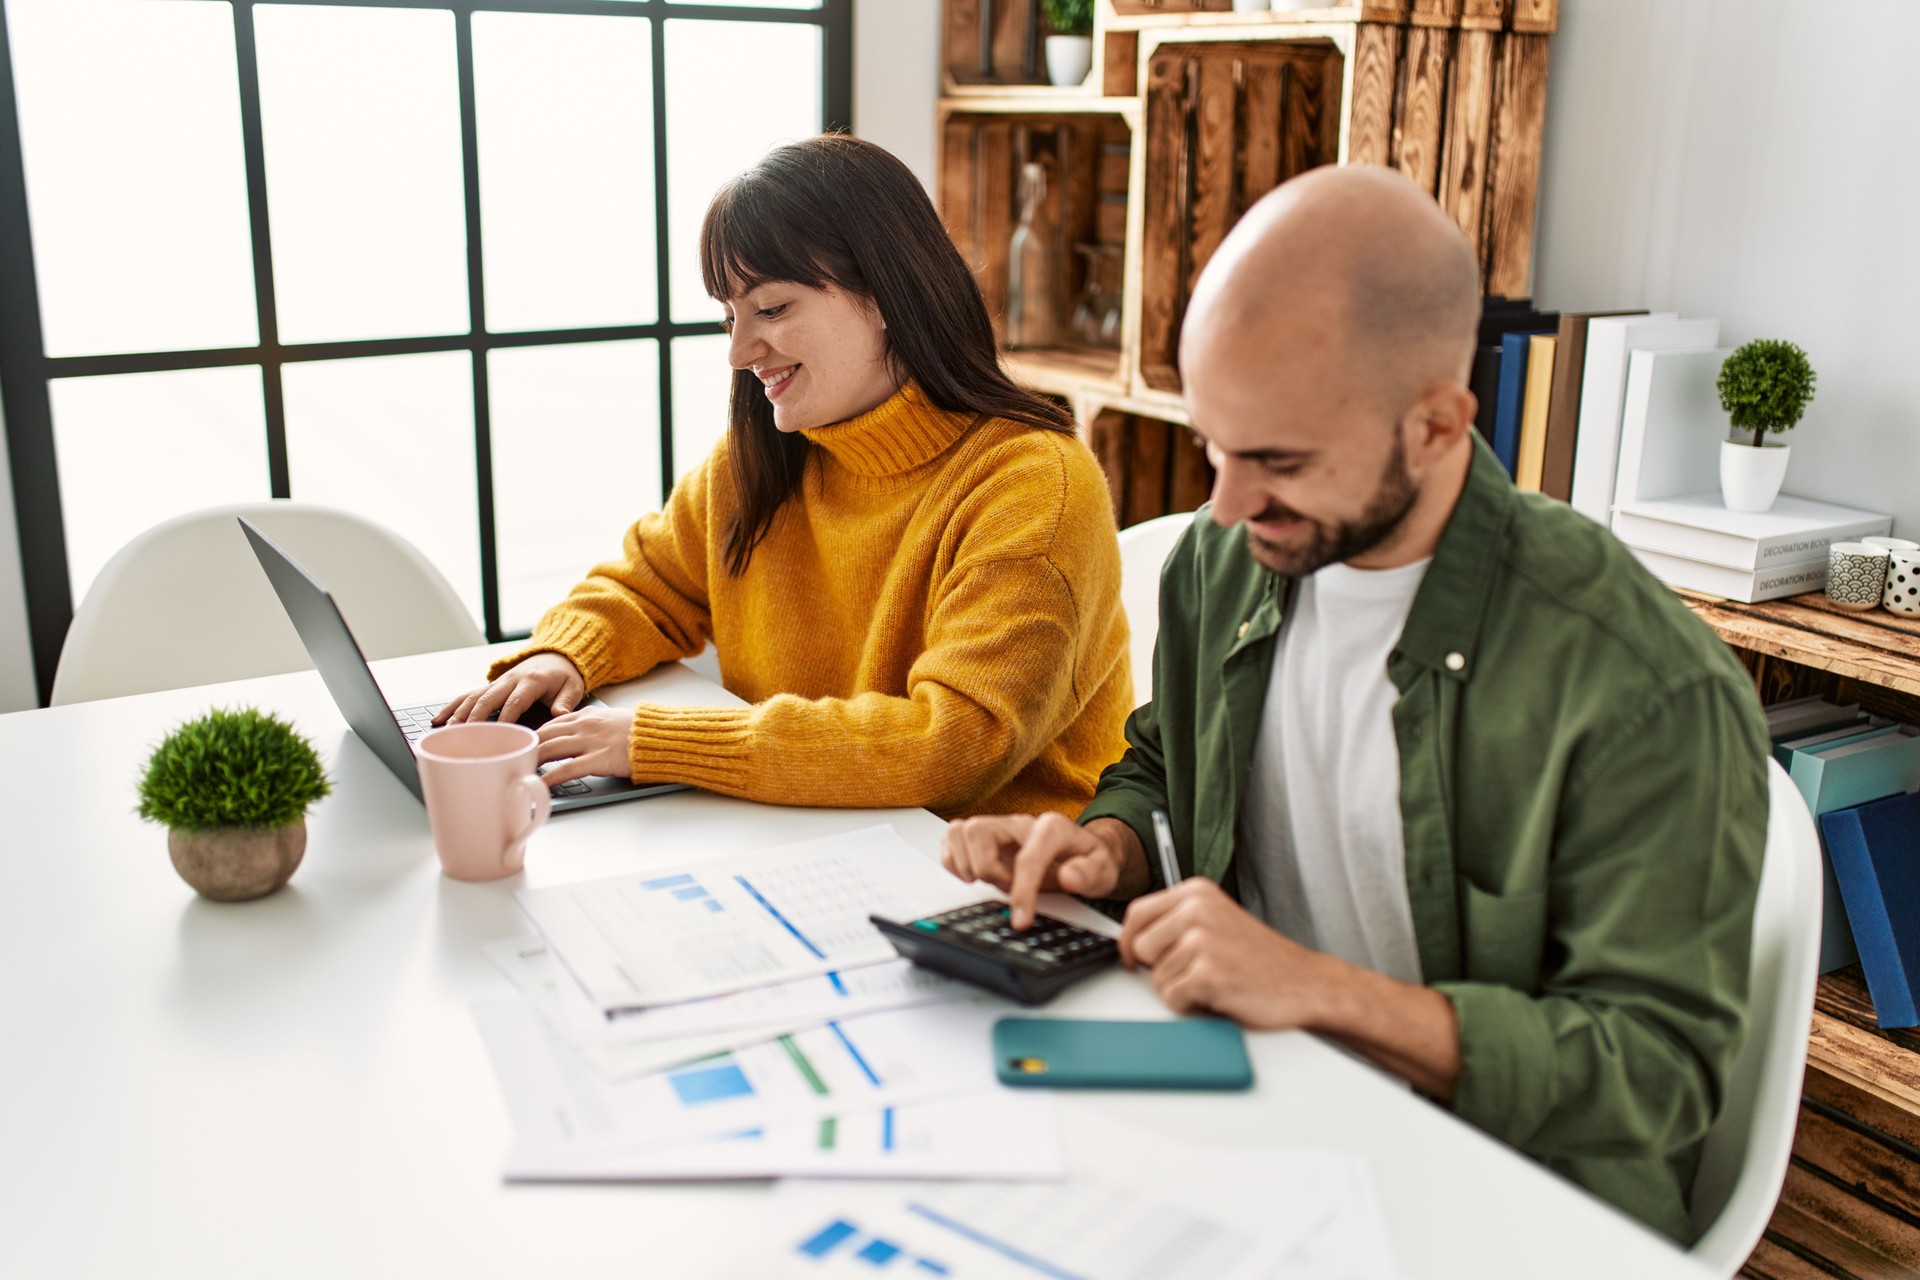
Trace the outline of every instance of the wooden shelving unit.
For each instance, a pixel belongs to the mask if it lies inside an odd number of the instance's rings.
[[[1808,1050],[1808,1065],[1792,1163],[1769,1231],[1742,1274],[1776,1280],[1839,1276],[1864,1280],[1920,1274],[1920,1031],[1879,1029],[1858,965],[1820,978]],[[1836,609],[1819,593],[1751,605],[1680,591],[1685,602],[1735,650],[1752,672],[1765,703],[1818,694],[1920,724],[1920,621],[1880,611],[1857,613]]]
[[[1043,85],[1037,6],[1017,0],[944,0],[938,204],[956,243],[974,268],[997,324],[1007,302],[1008,242],[1017,222],[1018,174],[1029,160],[1048,167],[1051,223],[1059,229],[1059,314],[1070,314],[1088,270],[1076,244],[1120,248],[1122,319],[1119,349],[1076,347],[1009,352],[1008,367],[1027,385],[1067,401],[1105,463],[1122,524],[1197,505],[1205,496],[1187,441],[1176,356],[1179,332],[1194,280],[1232,225],[1258,197],[1297,172],[1328,163],[1391,164],[1435,195],[1477,247],[1488,295],[1524,296],[1529,290],[1549,38],[1557,22],[1558,0],[1366,0],[1331,9],[1234,13],[1230,0],[1096,0],[1093,72],[1081,87]]]

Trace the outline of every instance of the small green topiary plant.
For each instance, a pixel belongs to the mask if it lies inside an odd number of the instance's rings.
[[[289,723],[267,712],[245,708],[231,711],[216,709],[173,730],[154,751],[138,786],[138,816],[177,831],[198,832],[227,828],[275,829],[297,823],[312,804],[330,793],[331,787],[315,749]]]
[[[1091,33],[1093,24],[1093,0],[1042,0],[1042,7],[1048,24],[1053,33],[1063,35],[1087,35]]]
[[[1759,339],[1743,344],[1726,359],[1719,373],[1717,385],[1721,406],[1730,414],[1732,427],[1753,432],[1752,445],[1760,447],[1765,434],[1788,431],[1800,421],[1815,392],[1816,375],[1803,349],[1788,341]]]

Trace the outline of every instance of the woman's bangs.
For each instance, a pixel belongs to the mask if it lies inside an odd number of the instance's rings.
[[[720,300],[738,297],[771,282],[790,282],[817,289],[833,283],[801,237],[793,232],[791,220],[781,216],[782,211],[764,207],[766,201],[753,199],[752,183],[737,181],[717,196],[703,225],[701,246],[703,282],[710,296]]]

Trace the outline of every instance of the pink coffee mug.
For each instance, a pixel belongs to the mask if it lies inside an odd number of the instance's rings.
[[[472,722],[432,730],[417,743],[417,758],[430,825],[445,875],[463,881],[489,881],[517,873],[523,867],[527,838],[550,815],[550,790],[537,773],[537,734],[525,726],[492,722]]]

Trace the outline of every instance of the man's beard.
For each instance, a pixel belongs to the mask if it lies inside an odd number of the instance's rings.
[[[1293,548],[1265,540],[1248,530],[1249,553],[1264,567],[1275,574],[1291,577],[1306,576],[1332,563],[1349,561],[1378,546],[1401,526],[1419,495],[1407,469],[1404,444],[1396,432],[1394,447],[1378,486],[1358,519],[1329,525],[1307,519],[1313,537],[1303,547]],[[1305,518],[1277,503],[1271,503],[1254,518],[1264,524]]]

